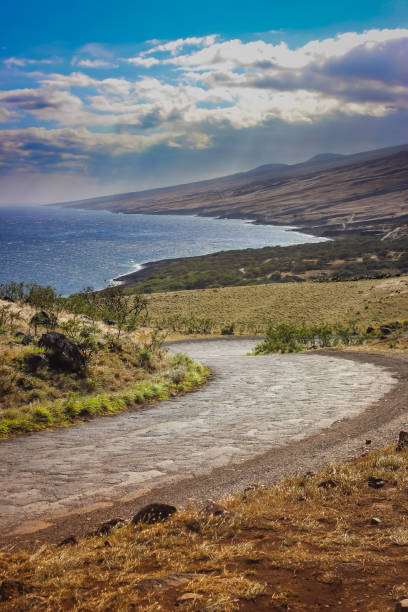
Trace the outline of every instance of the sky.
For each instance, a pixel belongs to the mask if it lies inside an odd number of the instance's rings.
[[[204,3],[154,1],[60,0],[22,0],[2,4],[0,26],[0,203],[51,203],[163,186],[229,174],[267,163],[297,163],[322,152],[349,153],[408,143],[408,1],[345,0],[337,3],[317,0],[284,2],[254,0],[250,2],[209,0]]]

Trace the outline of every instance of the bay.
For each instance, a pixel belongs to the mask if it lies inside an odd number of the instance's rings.
[[[255,225],[244,220],[229,220],[183,215],[129,215],[113,213],[106,211],[91,211],[39,206],[0,206],[0,283],[12,281],[34,282],[53,286],[65,296],[90,285],[98,289],[108,286],[114,278],[136,270],[145,262],[171,258],[208,254],[216,251],[315,242],[325,240],[281,227],[262,225]]]

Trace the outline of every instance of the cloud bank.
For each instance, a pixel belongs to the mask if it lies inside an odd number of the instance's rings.
[[[71,58],[5,58],[1,72],[8,85],[0,91],[0,183],[4,186],[2,200],[28,199],[21,192],[21,184],[33,185],[33,176],[42,176],[33,195],[38,199],[61,200],[107,192],[123,187],[136,189],[223,173],[271,161],[298,161],[302,156],[326,150],[349,151],[403,142],[408,136],[401,131],[401,121],[406,119],[408,100],[407,64],[408,28],[343,33],[333,38],[312,41],[292,49],[285,41],[274,44],[262,40],[223,39],[216,35],[146,43],[138,53],[123,55],[94,42],[82,47]],[[71,193],[57,193],[62,184],[75,185]],[[13,193],[13,181],[20,186]],[[61,181],[64,176],[76,180]]]

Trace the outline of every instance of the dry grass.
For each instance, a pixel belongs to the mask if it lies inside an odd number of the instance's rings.
[[[349,282],[272,284],[255,286],[230,287],[217,289],[193,290],[149,295],[149,305],[152,321],[163,326],[175,313],[188,318],[193,312],[195,316],[210,319],[213,325],[212,333],[219,333],[226,324],[235,323],[235,334],[255,334],[264,332],[268,322],[281,323],[283,322],[317,324],[324,322],[331,323],[345,323],[353,319],[363,326],[369,324],[408,319],[408,276],[395,278],[376,280],[365,280]]]
[[[222,502],[228,511],[224,516],[215,516],[192,509],[180,511],[164,524],[116,527],[106,536],[85,538],[76,545],[44,547],[33,553],[3,554],[0,560],[1,578],[7,582],[0,589],[0,594],[9,593],[9,599],[0,604],[0,610],[23,612],[27,610],[50,610],[113,611],[142,610],[148,612],[178,610],[199,611],[267,610],[320,611],[324,609],[386,612],[394,609],[395,601],[407,594],[406,565],[408,561],[408,449],[396,454],[394,448],[386,448],[346,464],[329,467],[319,475],[290,477],[270,489],[257,487]],[[386,480],[382,489],[369,488],[367,480],[372,475]],[[381,521],[374,525],[373,516]]]

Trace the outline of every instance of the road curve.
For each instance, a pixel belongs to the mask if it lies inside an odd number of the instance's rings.
[[[102,418],[66,429],[43,432],[0,442],[0,527],[3,534],[16,535],[45,528],[58,518],[86,509],[109,507],[116,500],[130,501],[152,489],[208,473],[215,469],[251,459],[272,449],[313,434],[339,420],[356,416],[365,408],[379,400],[392,389],[397,381],[390,370],[372,363],[350,360],[317,352],[266,356],[246,356],[257,342],[245,339],[187,341],[170,346],[171,352],[186,352],[211,368],[215,375],[210,383],[199,391],[136,411],[127,412],[117,416]]]

